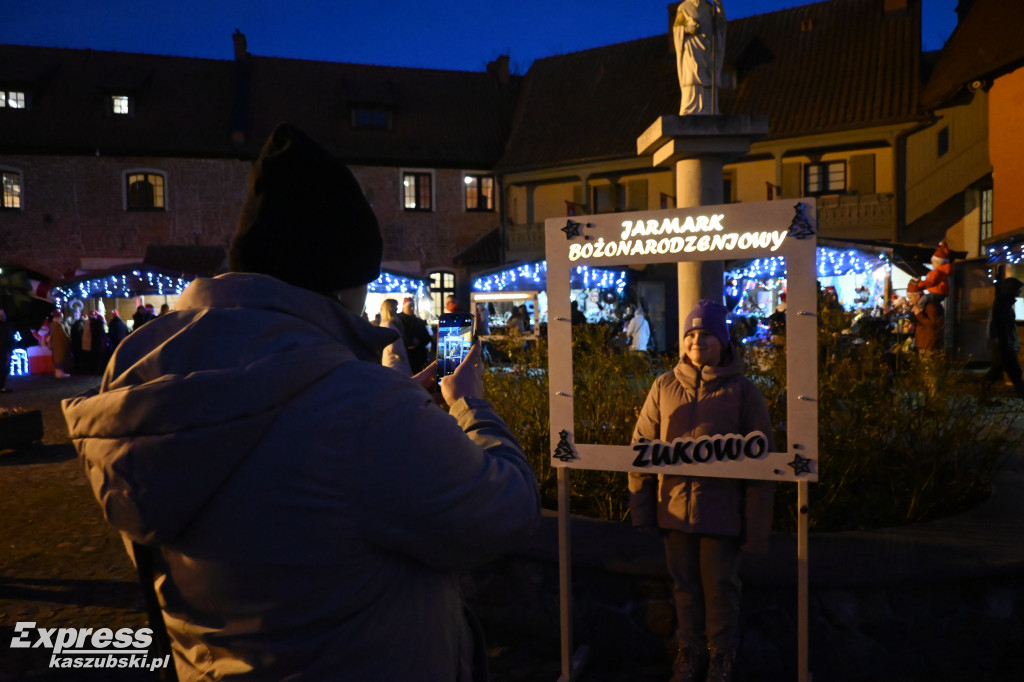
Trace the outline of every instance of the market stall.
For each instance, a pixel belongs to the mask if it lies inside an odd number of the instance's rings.
[[[368,285],[368,290],[365,308],[368,317],[371,321],[379,314],[382,302],[386,299],[392,298],[398,301],[398,305],[400,312],[405,298],[414,298],[416,314],[430,324],[436,324],[436,318],[432,312],[432,303],[428,284],[425,279],[412,275],[386,270],[381,273],[378,279]]]
[[[57,308],[65,312],[69,319],[86,315],[95,310],[105,319],[108,311],[117,310],[122,319],[131,326],[132,318],[139,306],[152,305],[157,311],[165,304],[173,311],[181,294],[197,275],[139,263],[120,266],[99,272],[92,272],[60,281],[51,290],[51,296]]]
[[[477,310],[478,304],[486,310],[490,335],[502,335],[519,308],[523,318],[524,333],[528,336],[543,335],[548,322],[547,262],[543,260],[519,264],[481,273],[473,280],[471,296],[472,309]],[[581,266],[571,269],[570,296],[588,323],[620,323],[626,305],[625,294],[628,281],[627,271]]]
[[[820,239],[816,252],[816,274],[822,297],[838,305],[848,316],[850,321],[881,317],[889,312],[895,302],[902,297],[910,280],[928,273],[925,264],[935,248],[926,246],[889,244],[881,242],[827,240]],[[747,336],[763,338],[770,335],[769,317],[777,311],[785,309],[786,273],[785,259],[779,256],[731,263],[726,272],[726,303],[735,318],[746,321]]]

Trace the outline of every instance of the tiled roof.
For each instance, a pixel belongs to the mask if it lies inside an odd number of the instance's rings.
[[[909,9],[885,13],[883,0],[832,0],[728,22],[726,38],[726,68],[736,70],[737,88],[722,92],[721,109],[725,114],[767,115],[771,119],[770,138],[783,138],[915,120],[919,113],[920,69],[920,4],[909,0]],[[509,148],[498,167],[505,172],[634,156],[637,137],[660,115],[678,113],[679,99],[674,52],[667,34],[535,61],[527,75]]]
[[[279,121],[287,120],[296,124],[348,162],[370,165],[415,165],[458,168],[491,169],[504,151],[521,77],[511,77],[505,85],[492,73],[369,66],[253,57],[252,92],[261,94],[252,99],[250,138],[260,144]],[[352,104],[378,106],[391,112],[392,128],[384,130],[352,129],[350,122]]]
[[[224,61],[109,52],[0,45],[0,89],[25,90],[31,99],[28,110],[0,109],[0,151],[8,152],[122,155],[220,156],[232,154],[230,120],[232,63]],[[115,94],[129,94],[137,99],[134,116],[116,116],[105,111],[105,98]]]
[[[227,259],[227,251],[223,246],[197,245],[149,245],[146,249],[143,264],[161,268],[167,271],[174,271],[198,276],[207,277],[226,271]]]
[[[241,61],[211,60],[123,53],[0,45],[0,89],[25,89],[32,99],[28,110],[0,110],[0,153],[52,153],[156,156],[254,156],[277,122],[288,121],[298,126],[348,162],[370,165],[414,165],[490,169],[503,153],[521,77],[501,77],[498,72],[465,72],[371,66],[247,56]],[[350,123],[353,103],[386,106],[392,113],[392,128],[380,130],[355,130]],[[124,92],[138,98],[133,116],[115,116],[104,111],[104,97]],[[236,144],[233,134],[237,129],[245,134]]]
[[[975,0],[966,16],[947,41],[922,95],[923,105],[930,109],[947,103],[972,81],[989,79],[1024,66],[1024,41],[1021,37],[1024,32],[1024,0]]]

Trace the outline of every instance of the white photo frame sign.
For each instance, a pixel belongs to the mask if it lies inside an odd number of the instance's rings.
[[[552,467],[767,480],[814,482],[818,480],[816,211],[813,198],[547,219],[545,226],[547,267],[550,410]],[[785,257],[787,272],[786,352],[787,362],[787,450],[769,452],[759,445],[757,434],[723,434],[716,446],[714,442],[661,444],[658,450],[639,451],[641,444],[605,445],[575,442],[571,308],[569,284],[571,268],[743,259]],[[668,457],[669,448],[683,456]]]

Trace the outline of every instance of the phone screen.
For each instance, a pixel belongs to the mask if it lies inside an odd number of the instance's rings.
[[[439,318],[436,348],[437,348],[437,375],[438,379],[446,375],[452,374],[470,349],[473,341],[473,330],[474,316],[469,313],[445,313]]]

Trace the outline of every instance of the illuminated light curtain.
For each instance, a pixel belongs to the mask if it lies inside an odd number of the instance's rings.
[[[53,298],[58,308],[62,308],[70,299],[79,298],[83,300],[96,297],[107,298],[132,298],[138,295],[180,295],[192,280],[185,277],[139,269],[124,273],[82,280],[68,285],[58,285],[52,289]]]
[[[819,277],[828,277],[852,274],[867,274],[882,266],[891,269],[891,262],[885,254],[870,255],[853,249],[836,249],[828,247],[817,247],[816,268]],[[753,260],[742,268],[730,271],[727,276],[734,279],[754,279],[763,280],[771,278],[785,278],[786,274],[785,260],[782,256]]]
[[[518,265],[474,280],[472,287],[474,291],[483,292],[529,290],[546,290],[547,260],[536,262]],[[627,274],[625,270],[617,271],[580,265],[572,268],[570,274],[570,288],[579,289],[585,288],[614,289],[620,296],[624,293],[627,282]]]
[[[381,273],[378,279],[368,285],[368,292],[373,293],[405,293],[414,294],[419,297],[427,295],[428,288],[425,280],[417,278],[412,278],[394,274],[385,271]]]

